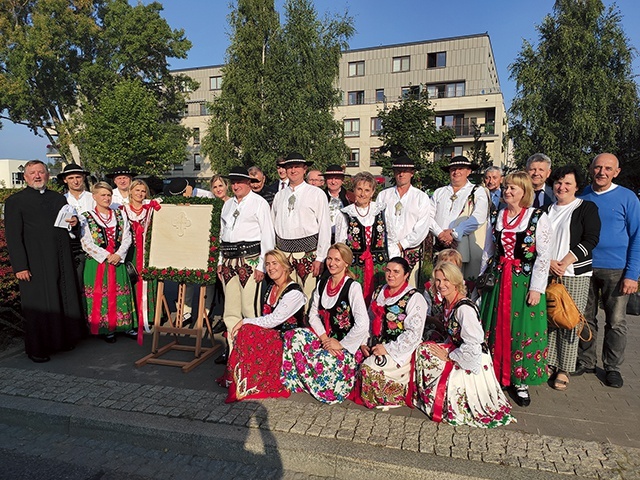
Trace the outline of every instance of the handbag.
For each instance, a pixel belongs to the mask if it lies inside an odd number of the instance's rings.
[[[139,275],[137,270],[135,266],[132,262],[128,261],[125,261],[125,267],[131,283],[132,285],[136,284],[139,278]]]
[[[626,310],[626,314],[631,315],[640,315],[640,291],[630,295],[630,297],[628,301]]]
[[[592,337],[592,333],[588,324],[584,316],[578,309],[566,288],[561,282],[561,277],[552,278],[545,291],[547,307],[547,317],[549,322],[557,328],[570,330],[579,327],[577,330],[580,337],[583,341],[590,341]],[[589,335],[588,339],[582,338],[581,334],[585,327],[587,328]]]
[[[493,288],[496,283],[496,274],[492,271],[486,271],[476,279],[476,288],[481,291],[487,288]]]

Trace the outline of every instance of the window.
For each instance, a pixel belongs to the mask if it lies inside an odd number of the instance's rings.
[[[352,92],[348,92],[348,105],[357,105],[364,104],[364,95],[365,91],[350,91]]]
[[[356,149],[351,149],[350,156],[349,160],[346,165],[348,167],[359,167],[360,155],[360,151],[357,147]]]
[[[410,56],[403,56],[399,57],[393,57],[393,63],[392,70],[395,74],[395,72],[402,72],[410,70]]]
[[[193,129],[193,144],[196,145],[200,144],[200,129],[196,127],[196,128]]]
[[[195,154],[194,155],[194,170],[198,171],[201,170],[201,155],[197,153]]]
[[[173,169],[175,171],[182,171],[183,169],[183,164],[174,164]]]
[[[344,137],[358,137],[360,134],[360,119],[344,119]]]
[[[440,160],[443,158],[452,158],[455,156],[463,155],[463,146],[450,146],[448,147],[444,147],[439,149],[434,152],[434,156],[436,161]]]
[[[376,156],[380,150],[380,147],[372,147],[374,148],[370,148],[370,167],[374,167],[377,166]]]
[[[200,103],[200,115],[203,116],[209,115],[210,113],[206,103],[202,102],[204,103]]]
[[[436,52],[434,53],[429,53],[427,57],[427,68],[440,68],[446,66],[446,52]]]
[[[222,76],[211,76],[213,77],[209,77],[210,83],[210,90],[217,90],[221,89],[222,81]]]
[[[371,136],[378,136],[380,131],[382,127],[381,119],[377,117],[372,117],[371,120]]]
[[[465,95],[465,82],[454,82],[452,83],[440,84],[436,84],[428,85],[427,88],[428,98],[445,98],[460,97]]]
[[[365,62],[363,61],[358,61],[356,62],[349,62],[348,67],[348,76],[350,77],[363,76],[365,75]]]
[[[24,180],[24,176],[23,172],[12,172],[12,186],[14,187],[21,186],[25,184]]]
[[[415,85],[417,86],[414,86],[402,87],[401,92],[401,97],[404,99],[410,97],[418,98],[420,94],[420,86]]]
[[[440,115],[435,117],[435,125],[438,130],[444,127],[452,128],[457,136],[469,136],[474,134],[475,119],[469,118],[465,118],[463,114],[452,114],[448,115]]]
[[[377,103],[384,102],[385,100],[384,89],[376,89],[375,94],[375,100]]]

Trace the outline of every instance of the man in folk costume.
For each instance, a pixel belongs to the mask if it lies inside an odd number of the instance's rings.
[[[109,179],[114,183],[115,187],[113,191],[112,202],[113,202],[112,207],[116,208],[129,203],[129,189],[135,174],[131,169],[125,166],[120,166],[111,170],[105,177]]]
[[[479,276],[486,233],[486,225],[490,209],[489,191],[483,185],[475,185],[468,181],[468,175],[479,167],[463,156],[454,156],[444,170],[449,173],[451,183],[436,190],[432,197],[435,204],[435,221],[431,228],[432,233],[437,237],[435,251],[447,248],[456,248],[462,256],[463,264],[462,270],[465,279],[477,278]]]
[[[390,258],[398,256],[405,258],[412,270],[409,279],[409,285],[416,287],[422,260],[423,252],[422,243],[428,234],[434,219],[434,206],[428,195],[420,190],[412,186],[411,181],[415,173],[415,164],[412,159],[405,155],[394,159],[392,166],[396,185],[382,191],[376,199],[376,203],[386,204],[385,219],[390,227],[388,241]]]
[[[355,197],[352,192],[347,191],[343,185],[346,174],[339,165],[333,164],[328,166],[323,176],[326,184],[325,192],[329,203],[329,212],[331,223],[332,234],[331,239],[331,244],[334,244],[335,233],[336,217],[341,214],[340,210],[345,207],[353,203]]]
[[[229,333],[234,326],[244,318],[253,318],[260,315],[260,283],[264,278],[264,258],[266,253],[274,248],[275,236],[268,202],[251,189],[251,183],[256,183],[257,179],[250,177],[245,167],[233,167],[228,176],[234,196],[225,202],[220,216],[220,256],[217,270],[219,278],[223,282],[225,297],[223,320]],[[233,349],[233,338],[228,337],[229,346]]]
[[[68,191],[64,195],[69,205],[75,209],[78,214],[95,209],[95,202],[91,193],[86,190],[86,179],[89,172],[85,171],[82,167],[74,163],[65,166],[62,172],[57,175],[58,182],[66,185]],[[79,285],[83,286],[83,276],[85,261],[86,257],[81,245],[79,235],[75,235],[71,240],[71,244],[74,256]]]
[[[287,253],[294,269],[293,280],[300,284],[307,298],[312,298],[312,293],[316,285],[316,278],[321,274],[322,266],[327,254],[330,244],[331,236],[331,225],[327,200],[325,194],[320,188],[309,185],[303,180],[309,163],[300,153],[290,153],[282,163],[286,169],[289,182],[288,186],[276,194],[272,207],[272,212],[276,237],[276,247]]]
[[[45,188],[49,177],[46,165],[38,159],[25,163],[24,178],[29,187],[8,197],[5,204],[6,240],[12,268],[19,282],[22,310],[22,314],[25,319],[25,350],[31,360],[38,363],[50,361],[50,355],[59,351],[71,350],[82,337],[86,330],[70,241],[69,228],[78,226],[78,217],[62,195]]]

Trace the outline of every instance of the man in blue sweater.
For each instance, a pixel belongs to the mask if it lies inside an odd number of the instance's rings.
[[[624,360],[624,352],[627,340],[626,309],[629,296],[638,290],[638,279],[640,275],[640,202],[633,191],[612,183],[620,172],[619,161],[615,155],[604,153],[595,157],[590,167],[592,178],[592,184],[586,188],[581,198],[592,201],[598,206],[601,220],[601,234],[599,243],[593,251],[593,273],[585,315],[593,333],[593,337],[590,342],[580,341],[577,367],[573,375],[581,375],[585,373],[594,373],[597,361],[596,342],[597,324],[596,315],[600,298],[603,304],[605,313],[605,333],[602,356],[607,385],[616,388],[622,387],[623,381],[619,369]]]

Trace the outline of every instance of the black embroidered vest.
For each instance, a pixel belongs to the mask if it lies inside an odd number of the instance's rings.
[[[108,245],[107,230],[104,226],[100,225],[88,211],[82,214],[86,219],[95,244],[101,248],[106,249]],[[119,250],[122,240],[122,233],[124,224],[123,213],[119,210],[112,210],[116,218],[116,223],[114,235],[115,243],[115,251]],[[93,234],[97,234],[97,237]]]
[[[346,336],[353,326],[355,322],[349,301],[348,296],[351,284],[354,280],[350,278],[346,279],[334,306],[327,310],[322,304],[322,295],[328,283],[328,278],[322,280],[318,288],[319,296],[318,312],[326,311],[329,315],[329,321],[330,331],[325,332],[327,335],[340,341]]]
[[[407,305],[412,296],[417,293],[416,289],[412,288],[401,297],[396,303],[384,306],[385,313],[382,322],[382,330],[381,335],[376,339],[383,343],[388,343],[396,340],[405,330],[404,322],[407,315],[406,311]],[[373,294],[374,301],[378,297],[381,287]]]
[[[275,305],[271,305],[267,302],[275,285],[274,283],[270,283],[267,288],[264,296],[262,312],[265,315],[273,312],[281,299],[290,291],[303,291],[299,284],[295,283],[291,283],[284,289]],[[294,328],[305,327],[304,314],[304,304],[296,313],[281,324],[273,328],[283,333]]]
[[[537,224],[540,217],[544,212],[542,209],[536,209],[532,214],[526,229],[520,232],[515,232],[514,258],[520,260],[520,267],[514,267],[514,273],[522,272],[528,275],[532,273],[534,263],[537,257],[536,242],[536,236]],[[498,212],[495,212],[491,217],[493,236],[493,240],[496,247],[494,256],[491,260],[489,266],[495,265],[499,265],[499,260],[505,253],[501,239],[502,239],[503,230],[496,230]]]
[[[374,263],[386,263],[388,260],[386,227],[385,229],[384,209],[376,215],[374,222],[371,227],[371,238],[370,251],[373,257]],[[360,257],[366,250],[366,239],[365,228],[356,216],[348,216],[347,242],[354,255],[353,264],[362,268],[365,262]]]

